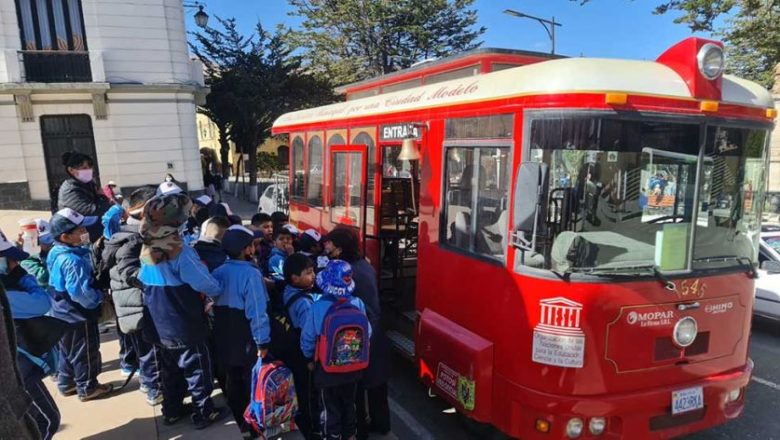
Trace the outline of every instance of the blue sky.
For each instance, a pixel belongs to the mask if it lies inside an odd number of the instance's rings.
[[[653,7],[661,0],[593,0],[585,6],[568,0],[476,0],[475,5],[478,12],[479,24],[488,28],[482,38],[484,47],[510,48],[546,52],[550,50],[549,38],[540,24],[531,20],[512,17],[501,12],[508,8],[548,19],[553,16],[564,25],[556,30],[556,52],[564,55],[579,56],[646,59],[655,59],[667,48],[692,34],[686,26],[672,23],[676,14],[652,15]],[[225,18],[236,17],[244,33],[251,33],[259,19],[266,29],[272,29],[278,22],[295,28],[300,22],[299,18],[286,15],[291,10],[286,0],[206,0],[206,11],[211,15],[217,15]],[[195,28],[190,12],[186,22],[191,31]],[[711,37],[706,34],[695,34],[704,37]]]

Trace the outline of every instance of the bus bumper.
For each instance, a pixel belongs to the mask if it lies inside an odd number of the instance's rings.
[[[495,408],[503,408],[505,411],[497,411],[494,423],[510,436],[526,439],[578,438],[593,439],[666,439],[710,428],[738,417],[744,408],[744,394],[752,373],[753,363],[749,358],[747,364],[741,368],[710,376],[694,382],[656,388],[651,390],[610,396],[576,397],[553,395],[519,386],[497,375]],[[672,416],[671,410],[672,392],[698,387],[703,387],[704,408]],[[582,434],[577,437],[567,437],[566,426],[572,418],[579,418],[583,423]],[[606,427],[603,433],[596,436],[589,433],[589,423],[595,416],[606,419]],[[545,426],[538,421],[548,421],[549,432],[544,433],[537,431],[537,426]],[[732,390],[739,390],[739,396],[734,401],[727,401]],[[507,401],[510,405],[496,405]]]

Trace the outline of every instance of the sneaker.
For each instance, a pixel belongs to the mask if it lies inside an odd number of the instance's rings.
[[[123,377],[128,377],[133,373],[134,369],[135,368],[129,368],[123,367],[120,372]]]
[[[113,384],[99,384],[93,389],[85,395],[80,395],[79,400],[83,402],[94,400],[99,398],[104,397],[113,391]]]
[[[161,404],[163,400],[163,396],[162,393],[157,393],[157,394],[153,396],[149,395],[146,400],[147,404],[151,406],[155,406]]]
[[[210,413],[205,416],[201,416],[193,414],[192,418],[195,430],[200,430],[204,429],[208,427],[219,420],[227,414],[224,408],[215,408]]]
[[[139,391],[144,394],[148,395],[149,393],[149,388],[146,386],[142,384],[139,387]]]
[[[59,389],[59,393],[64,397],[68,397],[77,394],[77,390],[76,385],[72,385],[67,388],[63,390],[64,389]]]
[[[173,414],[165,415],[163,417],[163,425],[168,426],[176,424],[186,416],[191,414],[193,409],[192,404],[186,404],[181,407],[181,409]]]

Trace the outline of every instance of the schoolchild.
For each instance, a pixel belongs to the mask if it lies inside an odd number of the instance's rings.
[[[64,208],[56,213],[50,221],[51,233],[56,240],[47,258],[50,276],[49,282],[54,298],[52,316],[74,324],[65,333],[59,343],[60,355],[58,371],[58,389],[63,396],[77,395],[82,402],[106,396],[114,387],[110,384],[100,384],[96,378],[101,371],[100,342],[98,324],[101,303],[104,301],[104,292],[92,287],[94,281],[89,244],[89,234],[86,228],[94,224],[99,220],[95,217],[85,217],[69,208]]]
[[[284,287],[284,263],[288,256],[294,252],[292,243],[293,237],[292,233],[287,228],[279,228],[274,230],[273,241],[274,239],[274,246],[269,257],[265,274],[274,281],[276,292],[281,293]]]
[[[313,229],[307,229],[300,237],[298,243],[299,252],[308,257],[313,263],[315,272],[319,272],[325,268],[329,260],[327,256],[322,255],[323,251],[322,237],[320,233]]]
[[[49,277],[48,268],[46,262],[46,258],[54,243],[54,238],[51,233],[49,223],[42,219],[34,219],[38,230],[38,236],[40,248],[40,253],[36,254],[32,254],[25,260],[20,263],[23,269],[29,274],[35,277],[40,286],[48,287]]]
[[[279,211],[276,211],[271,214],[274,232],[289,222],[289,216],[283,212]]]
[[[224,217],[214,217],[205,221],[200,228],[200,235],[194,247],[200,258],[207,266],[210,272],[212,272],[227,260],[227,255],[222,245],[223,236],[230,225],[228,219]]]
[[[356,400],[357,385],[362,375],[361,371],[342,373],[331,373],[325,372],[320,362],[314,363],[314,358],[317,341],[323,333],[323,324],[332,306],[341,298],[352,305],[365,315],[365,306],[359,298],[352,296],[355,285],[352,279],[352,270],[349,264],[341,260],[333,260],[316,276],[317,284],[323,292],[322,297],[312,304],[310,315],[303,328],[301,338],[301,350],[307,360],[309,369],[313,371],[313,383],[319,390],[324,416],[322,423],[323,438],[336,440],[353,438],[357,430],[356,408],[355,404]],[[369,339],[372,329],[368,324]]]
[[[190,393],[193,402],[192,419],[196,429],[206,428],[226,414],[223,409],[214,407],[211,395],[213,388],[213,375],[207,341],[208,330],[206,312],[206,299],[200,293],[214,297],[219,296],[223,290],[221,284],[209,274],[208,269],[200,260],[194,249],[185,245],[179,231],[188,218],[191,206],[190,198],[185,194],[180,193],[155,197],[146,203],[140,230],[144,242],[141,253],[141,270],[138,278],[144,285],[144,336],[160,348],[161,378],[163,393],[162,411],[164,424],[172,425],[191,413],[183,403],[186,392]]]
[[[270,215],[265,213],[257,213],[252,217],[249,229],[254,231],[256,236],[256,254],[255,259],[258,267],[263,268],[267,267],[267,263],[273,247],[273,223]]]
[[[293,373],[299,409],[298,413],[294,420],[306,440],[316,438],[320,431],[319,426],[318,397],[312,385],[311,373],[308,369],[306,360],[300,350],[300,336],[304,323],[308,320],[314,299],[320,295],[314,293],[315,281],[314,265],[310,259],[301,253],[297,253],[290,256],[285,262],[284,271],[286,285],[283,297],[284,310],[291,323],[295,336],[295,345],[284,360]]]
[[[110,284],[120,337],[135,355],[139,374],[140,388],[146,395],[148,404],[153,406],[162,402],[162,396],[158,361],[159,349],[142,337],[142,331],[145,321],[143,314],[143,285],[138,278],[141,267],[140,256],[143,243],[139,230],[143,217],[143,208],[146,202],[155,195],[155,188],[151,186],[139,188],[123,201],[128,217],[105,245],[102,257],[109,269]],[[119,363],[123,369],[128,367],[128,360]]]
[[[242,226],[234,225],[225,232],[222,244],[230,259],[214,271],[214,276],[224,287],[223,293],[217,298],[214,307],[214,336],[218,361],[222,364],[226,375],[225,392],[228,403],[237,422],[242,425],[244,411],[249,403],[252,370],[258,356],[265,359],[270,341],[270,326],[267,311],[268,296],[259,269],[251,262],[255,252],[253,232]]]
[[[40,340],[35,337],[43,331],[48,333],[51,328],[47,322],[53,318],[41,318],[51,310],[52,303],[50,295],[38,282],[21,267],[20,262],[26,260],[29,255],[15,247],[0,230],[0,281],[6,290],[17,335],[17,361],[25,389],[32,399],[33,404],[30,413],[34,418],[43,439],[51,439],[58,429],[60,422],[60,414],[55,402],[43,383],[43,378],[47,375],[54,373],[53,359],[57,356],[53,351],[54,338],[41,350],[37,350]],[[65,328],[60,325],[60,331]]]

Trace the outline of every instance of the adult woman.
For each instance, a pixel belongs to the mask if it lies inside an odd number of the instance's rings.
[[[59,190],[58,201],[58,210],[69,208],[84,216],[101,218],[112,205],[102,192],[94,180],[94,161],[90,156],[76,152],[67,152],[62,155],[62,162],[69,177],[63,182]],[[103,226],[98,222],[88,228],[91,242],[95,242],[102,234]]]
[[[381,312],[377,282],[377,275],[373,267],[360,253],[357,235],[350,229],[341,227],[333,230],[323,239],[325,251],[330,259],[341,259],[348,262],[352,267],[355,286],[354,295],[364,302],[369,320],[373,329],[371,340],[369,366],[358,388],[358,394],[356,400],[358,425],[357,440],[367,439],[369,431],[385,434],[390,431],[390,415],[387,397],[387,383],[389,379],[390,356],[388,343],[381,325]]]

